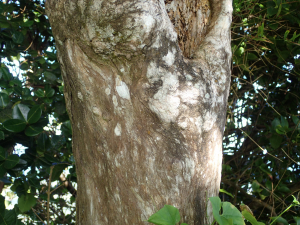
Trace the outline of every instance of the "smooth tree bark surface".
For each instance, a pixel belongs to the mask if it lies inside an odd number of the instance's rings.
[[[174,205],[180,209],[181,221],[190,224],[207,224],[212,222],[212,211],[207,198],[218,194],[221,174],[222,150],[222,142],[231,72],[230,68],[231,62],[230,31],[232,8],[232,0],[60,0],[46,0],[46,8],[55,39],[65,87],[66,102],[73,129],[73,150],[76,162],[78,182],[77,203],[77,224],[84,225],[107,224],[149,224],[145,221],[155,212],[166,204]]]

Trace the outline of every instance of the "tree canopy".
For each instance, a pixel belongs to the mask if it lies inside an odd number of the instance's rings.
[[[220,197],[237,205],[243,203],[249,206],[259,221],[267,222],[285,210],[293,201],[292,195],[298,198],[300,187],[300,108],[300,17],[299,13],[300,1],[274,0],[267,1],[257,0],[233,0],[234,11],[232,27],[232,84],[228,103],[227,122],[224,138],[223,170]],[[59,63],[56,57],[55,41],[44,8],[44,0],[9,0],[0,2],[0,64],[0,190],[9,204],[9,190],[19,198],[13,209],[5,208],[4,197],[0,195],[0,224],[33,224],[47,221],[56,224],[74,224],[75,209],[73,204],[76,196],[76,173],[71,144],[72,131],[65,104],[63,93],[64,84],[61,76]],[[295,216],[299,215],[299,208],[293,207],[282,216],[282,223],[292,223]],[[20,214],[24,217],[22,221],[16,217]]]

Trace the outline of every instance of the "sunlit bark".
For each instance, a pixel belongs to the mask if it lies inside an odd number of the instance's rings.
[[[217,1],[177,0],[93,0],[47,0],[47,11],[55,38],[64,81],[67,106],[72,123],[73,133],[73,148],[76,164],[78,181],[77,204],[77,223],[82,225],[97,224],[145,224],[148,217],[165,204],[170,204],[178,207],[182,216],[181,221],[190,224],[207,224],[212,221],[211,207],[207,203],[207,197],[218,195],[221,172],[222,150],[222,141],[230,79],[231,50],[230,45],[230,28],[232,8],[230,0]]]

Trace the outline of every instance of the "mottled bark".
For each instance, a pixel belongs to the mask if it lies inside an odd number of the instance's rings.
[[[56,41],[64,81],[67,106],[72,123],[73,133],[73,148],[76,164],[78,181],[77,204],[77,223],[82,225],[107,224],[145,224],[148,217],[166,203],[178,207],[182,216],[181,221],[190,224],[209,224],[212,220],[211,208],[207,203],[207,197],[218,195],[221,172],[222,150],[222,137],[225,123],[226,105],[230,82],[230,63],[231,59],[230,36],[230,28],[232,8],[230,0],[214,0],[208,1],[188,0],[96,0],[47,0],[47,11]]]

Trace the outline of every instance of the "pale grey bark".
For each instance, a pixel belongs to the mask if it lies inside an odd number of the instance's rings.
[[[207,198],[218,194],[221,174],[222,142],[230,80],[230,63],[231,59],[230,36],[230,28],[232,8],[230,0],[214,0],[208,1],[188,0],[92,0],[47,0],[47,11],[56,41],[65,87],[65,96],[73,130],[73,148],[76,164],[78,181],[77,204],[77,223],[86,225],[93,224],[147,224],[147,218],[166,203],[178,207],[182,216],[181,221],[190,224],[209,224],[212,220],[211,208],[207,203]]]

